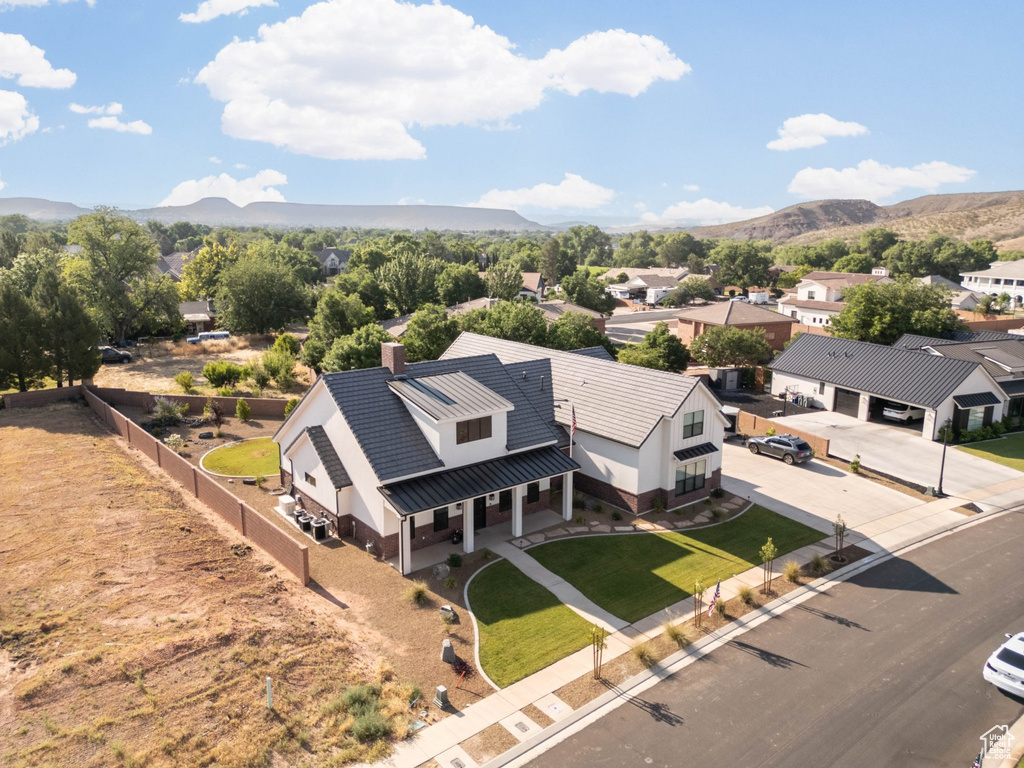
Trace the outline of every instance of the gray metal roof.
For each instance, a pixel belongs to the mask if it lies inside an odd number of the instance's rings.
[[[981,364],[990,375],[997,380],[1008,376],[1024,367],[1024,337],[1006,334],[999,334],[999,338],[961,341],[946,339],[936,339],[905,334],[896,343],[914,349],[923,349],[928,348],[938,355],[945,357],[971,361]]]
[[[550,360],[552,378],[531,382],[531,386],[551,386],[554,399],[570,401],[575,407],[578,429],[634,447],[642,445],[661,419],[675,414],[700,382],[697,378],[599,359],[587,356],[463,332],[442,356],[442,360],[452,360],[488,352],[494,353],[505,364],[544,359]],[[567,401],[554,414],[559,424],[571,424],[571,411]]]
[[[696,446],[679,450],[673,453],[674,457],[679,461],[684,461],[711,454],[719,449],[712,443],[704,443]]]
[[[555,447],[550,447],[519,453],[472,465],[381,486],[378,490],[400,514],[406,515],[447,506],[470,499],[579,469],[579,465]]]
[[[830,383],[843,388],[867,392],[874,395],[931,408],[940,406],[966,378],[979,367],[979,363],[864,342],[806,333],[798,336],[769,366],[772,370]]]
[[[387,368],[376,368],[324,374],[321,379],[342,413],[363,453],[381,482],[397,478],[443,468],[444,464],[435,453],[403,401],[388,385],[395,378]],[[543,418],[534,405],[534,398],[528,396],[493,353],[459,359],[423,362],[407,365],[406,378],[417,378],[461,371],[514,406],[507,416],[507,450],[514,451],[555,443],[559,438],[547,419]]]
[[[478,416],[485,413],[512,409],[512,404],[461,371],[451,373],[410,378],[396,375],[388,384],[391,390],[438,421]]]
[[[997,405],[1001,402],[1000,399],[990,392],[981,392],[961,395],[955,395],[953,399],[956,406],[962,409],[966,409],[993,405]]]
[[[1017,397],[1024,396],[1024,379],[1017,379],[1017,380],[998,382],[1004,393],[1011,397]]]
[[[604,346],[595,346],[569,351],[573,354],[580,355],[596,359],[604,360],[610,362],[615,362],[615,359]]]
[[[312,445],[335,489],[351,486],[352,482],[330,439],[321,425],[314,425],[306,428],[305,432],[308,434]]]

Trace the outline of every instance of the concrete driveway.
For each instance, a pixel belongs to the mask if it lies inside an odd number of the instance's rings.
[[[774,419],[782,427],[789,426],[828,438],[830,442],[830,453],[848,461],[859,453],[862,465],[923,486],[937,486],[942,456],[942,445],[922,438],[919,431],[875,422],[865,422],[833,411],[817,411],[810,413]],[[944,493],[959,495],[979,488],[1022,477],[1021,473],[990,461],[951,448],[947,450],[943,483]]]

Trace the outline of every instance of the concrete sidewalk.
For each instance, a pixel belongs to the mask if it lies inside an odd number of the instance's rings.
[[[553,694],[555,690],[592,671],[592,653],[589,646],[455,714],[418,732],[415,737],[398,744],[394,754],[383,764],[396,768],[415,768],[433,759],[442,768],[461,764],[464,768],[474,768],[478,764],[458,745],[494,724],[500,724],[522,743],[539,735],[544,729],[523,714],[522,709],[533,704],[555,721],[548,729],[560,729],[560,722],[572,716],[573,710]],[[606,664],[628,652],[636,642],[656,637],[664,631],[664,623],[688,620],[694,611],[691,597],[632,624],[609,614],[518,548],[508,544],[491,548],[557,595],[563,602],[588,620],[616,630],[609,634],[604,659]],[[972,519],[951,510],[969,499],[953,497],[917,504],[850,525],[845,541],[881,555],[918,540],[969,523]],[[1024,502],[1024,477],[970,492],[971,500],[987,511],[997,511],[1014,503]],[[831,535],[831,521],[767,498],[754,500]],[[734,598],[742,586],[759,586],[763,572],[759,565],[722,582],[722,600]],[[806,563],[815,555],[833,551],[828,538],[779,558]],[[730,632],[730,625],[718,632]]]

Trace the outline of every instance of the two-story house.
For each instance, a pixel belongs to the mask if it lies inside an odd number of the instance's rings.
[[[871,274],[816,271],[806,274],[796,286],[794,291],[779,298],[777,305],[777,311],[790,317],[805,325],[828,326],[831,322],[831,318],[839,314],[845,306],[842,297],[843,291],[852,286],[873,282],[886,283],[892,282],[887,269],[877,267]]]

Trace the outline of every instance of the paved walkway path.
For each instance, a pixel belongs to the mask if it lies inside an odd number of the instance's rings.
[[[384,764],[393,768],[415,768],[434,759],[441,768],[474,768],[478,764],[458,745],[492,725],[500,724],[521,742],[537,735],[541,728],[521,711],[532,703],[556,722],[548,728],[555,728],[574,711],[553,693],[570,682],[593,671],[591,649],[587,647],[457,713],[420,731],[415,737],[398,744],[394,754]],[[1024,502],[1024,476],[1018,479],[1001,482],[954,497],[921,503],[907,497],[911,504],[851,524],[845,540],[874,553],[885,553],[921,538],[950,529],[971,519],[951,510],[971,500],[986,512]],[[606,664],[628,652],[636,642],[661,635],[666,621],[680,622],[693,616],[692,597],[629,625],[598,606],[509,542],[498,545],[489,541],[488,546],[557,595],[564,603],[589,620],[615,630],[609,634],[604,658]],[[831,535],[831,521],[766,496],[765,505]],[[722,582],[722,599],[734,598],[741,586],[760,586],[762,576],[760,565]],[[827,539],[788,554],[781,559],[806,563],[815,554],[828,554],[833,549]],[[718,633],[732,631],[729,624]],[[856,482],[870,482],[858,477]]]

